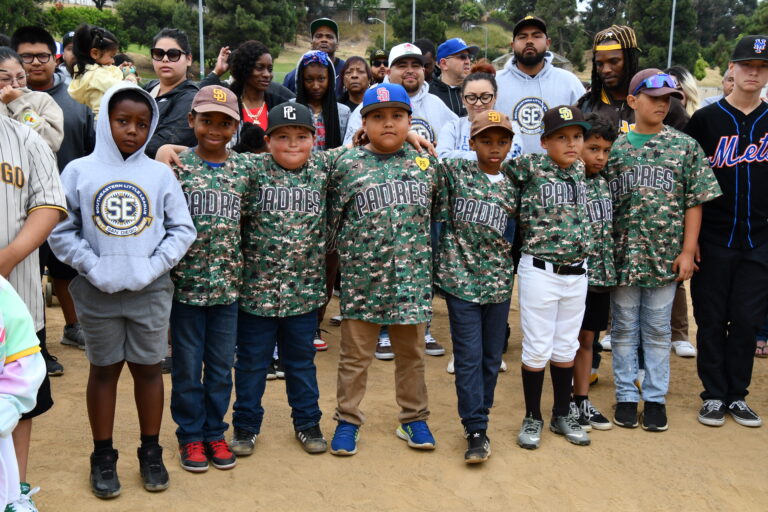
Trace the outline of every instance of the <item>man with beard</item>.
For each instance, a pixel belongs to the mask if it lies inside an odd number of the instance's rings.
[[[389,67],[385,82],[402,85],[409,95],[412,109],[412,116],[411,129],[434,144],[436,140],[436,133],[441,127],[458,118],[443,102],[439,97],[429,93],[429,85],[425,83],[424,58],[422,52],[416,45],[409,43],[403,43],[392,48],[389,55]],[[351,143],[354,135],[362,125],[361,105],[353,111],[348,122],[344,141],[345,145]]]
[[[327,53],[333,64],[336,75],[336,97],[341,96],[343,89],[343,78],[340,72],[346,61],[334,56],[338,46],[338,26],[336,22],[328,18],[320,18],[310,22],[311,50],[318,50]],[[296,94],[296,69],[289,72],[284,78],[283,85]]]
[[[515,133],[520,135],[523,153],[544,153],[540,140],[544,113],[552,106],[561,105],[573,105],[586,91],[576,76],[565,70],[554,67],[552,63],[553,55],[548,51],[552,41],[547,37],[547,28],[545,22],[539,17],[527,16],[516,24],[513,30],[513,56],[496,76],[498,87],[498,97],[495,109],[508,115],[513,123]]]
[[[620,133],[627,133],[635,126],[634,110],[628,107],[626,100],[630,80],[639,70],[638,60],[639,52],[636,35],[631,27],[614,25],[597,33],[593,41],[592,84],[591,90],[580,99],[577,105],[584,113],[595,112],[612,121],[618,128]],[[682,130],[688,122],[688,116],[679,99],[672,98],[669,112],[664,120],[664,124]]]
[[[374,82],[376,84],[382,83],[387,73],[388,58],[386,52],[381,49],[377,49],[371,52],[369,60]]]

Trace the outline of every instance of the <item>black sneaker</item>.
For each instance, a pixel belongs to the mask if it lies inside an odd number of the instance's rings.
[[[595,408],[589,399],[585,399],[580,405],[580,411],[587,419],[592,428],[599,430],[609,430],[612,428],[612,424],[600,411]]]
[[[619,426],[626,428],[636,428],[638,425],[637,402],[618,402],[616,408],[614,415],[614,423]]]
[[[267,370],[266,379],[267,380],[273,380],[277,379],[277,361],[273,360],[268,366]]]
[[[49,353],[46,349],[42,349],[41,352],[45,363],[48,376],[59,376],[63,375],[64,371],[64,367],[59,363],[57,358]]]
[[[574,401],[571,401],[569,408],[569,416],[575,419],[579,425],[584,431],[588,432],[592,430],[592,425],[590,424],[588,416],[585,413]]]
[[[661,403],[645,401],[642,416],[642,428],[647,431],[658,432],[665,431],[668,429],[668,425],[665,405]]]
[[[728,407],[728,411],[736,422],[743,426],[752,427],[760,427],[762,423],[761,417],[749,407],[744,400],[732,401]]]
[[[171,356],[167,356],[162,359],[161,364],[161,373],[166,374],[170,374],[172,371],[172,358]]]
[[[91,486],[93,494],[102,499],[107,499],[116,497],[120,495],[121,488],[116,469],[116,463],[118,459],[118,451],[113,449],[102,453],[92,453],[90,457],[91,470],[90,474]]]
[[[238,427],[234,427],[234,432],[232,440],[229,445],[230,448],[236,456],[245,456],[250,455],[253,453],[256,440],[257,434],[247,430]]]
[[[467,449],[464,455],[464,461],[468,464],[473,464],[485,462],[491,454],[490,441],[486,434],[486,430],[478,430],[474,431],[470,431],[465,434],[467,441]]]
[[[303,430],[295,432],[295,436],[299,441],[306,452],[312,454],[325,453],[328,447],[327,442],[324,437],[318,424]]]
[[[169,486],[169,476],[162,459],[163,448],[156,444],[151,446],[137,448],[137,453],[139,461],[140,472],[145,490],[152,492],[156,492],[166,490]]]
[[[698,421],[703,424],[709,426],[722,426],[725,422],[726,407],[722,400],[710,399],[709,400],[705,400],[698,414]]]

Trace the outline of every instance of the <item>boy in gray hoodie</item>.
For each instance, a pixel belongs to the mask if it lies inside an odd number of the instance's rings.
[[[128,82],[120,82],[106,92],[100,104],[101,112],[109,112],[97,122],[96,144],[93,154],[69,163],[61,175],[70,215],[50,236],[49,243],[58,258],[79,272],[70,287],[80,321],[86,335],[86,353],[91,365],[86,397],[94,445],[91,457],[91,488],[96,497],[111,498],[120,495],[120,484],[116,473],[117,451],[111,446],[118,378],[126,360],[134,380],[134,390],[141,432],[141,446],[138,450],[141,474],[146,491],[160,491],[168,488],[169,480],[158,439],[163,409],[163,384],[160,363],[165,354],[173,288],[168,272],[183,256],[197,236],[180,186],[170,169],[146,156],[144,150],[158,123],[158,107],[149,93]]]

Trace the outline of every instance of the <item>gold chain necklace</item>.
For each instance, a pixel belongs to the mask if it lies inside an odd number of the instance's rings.
[[[263,101],[261,107],[257,110],[255,117],[251,112],[252,108],[249,108],[244,99],[243,101],[244,110],[250,121],[253,125],[254,124],[260,125],[259,117],[260,117],[267,102]]]

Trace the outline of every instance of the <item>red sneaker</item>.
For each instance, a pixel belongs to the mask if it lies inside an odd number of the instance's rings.
[[[317,329],[313,342],[314,348],[318,351],[327,351],[328,347],[327,343],[323,340],[320,329]]]
[[[236,464],[236,456],[230,449],[226,441],[223,438],[218,440],[205,443],[207,453],[214,467],[218,469],[228,469],[233,468]]]
[[[204,445],[202,441],[197,441],[193,442],[185,443],[179,445],[180,459],[180,464],[183,469],[192,472],[203,472],[207,471],[209,467],[208,458],[207,458]]]

